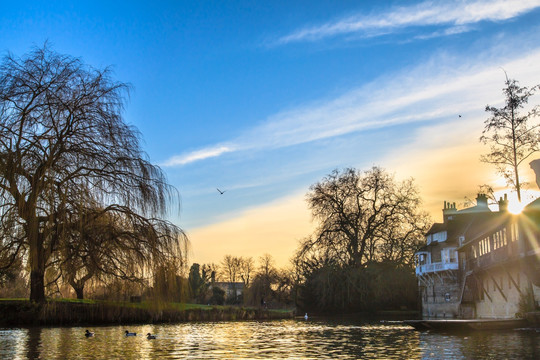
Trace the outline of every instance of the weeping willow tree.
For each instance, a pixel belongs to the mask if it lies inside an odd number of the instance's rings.
[[[122,113],[129,88],[127,84],[114,81],[108,69],[100,70],[89,67],[79,59],[56,53],[46,46],[32,51],[21,58],[10,55],[5,57],[0,67],[0,198],[2,202],[1,216],[17,224],[16,231],[4,228],[2,250],[8,261],[16,258],[22,251],[26,251],[30,270],[30,299],[39,302],[44,301],[44,275],[47,266],[60,257],[59,253],[70,234],[65,228],[69,205],[81,191],[90,190],[102,209],[115,209],[108,213],[113,218],[120,213],[129,218],[134,231],[142,231],[137,241],[159,226],[154,223],[152,227],[139,226],[143,222],[164,215],[171,200],[176,198],[176,190],[167,184],[164,174],[159,168],[151,164],[142,150],[138,131],[123,120]],[[120,260],[107,259],[111,266],[121,269],[122,262],[137,261],[155,254],[164,238],[157,236],[136,248],[132,246],[136,240],[124,235],[122,243],[118,242],[120,238],[108,239],[116,248]],[[95,236],[86,240],[92,241],[101,237]]]
[[[65,222],[64,233],[59,236],[58,266],[63,278],[74,290],[79,299],[83,299],[85,284],[91,279],[118,279],[142,283],[149,280],[154,273],[160,272],[159,280],[166,276],[174,278],[186,265],[187,237],[180,228],[165,220],[141,216],[125,206],[112,205],[105,208],[84,208],[81,213],[74,214],[70,220]]]

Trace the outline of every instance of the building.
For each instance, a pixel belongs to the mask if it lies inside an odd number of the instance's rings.
[[[458,248],[464,244],[467,237],[477,229],[478,224],[489,218],[493,217],[494,213],[489,209],[486,195],[479,194],[476,200],[476,206],[457,211],[455,203],[445,202],[443,210],[443,223],[435,223],[426,234],[426,245],[416,253],[416,272],[422,304],[422,313],[424,317],[431,317],[454,318],[460,316],[461,290],[460,282],[461,274],[458,258]]]
[[[478,194],[476,206],[460,210],[456,209],[455,203],[444,202],[443,215],[443,223],[435,223],[426,235],[426,243],[416,254],[416,270],[424,318],[502,319],[509,319],[525,316],[525,313],[536,311],[540,308],[540,198],[529,204],[518,216],[508,212],[508,202],[506,198],[500,199],[498,211],[490,211],[485,194]],[[530,164],[537,173],[537,181],[540,185],[540,160],[535,160]]]
[[[213,282],[212,285],[221,289],[225,292],[225,298],[230,302],[234,302],[238,299],[243,295],[244,287],[244,283],[242,282]]]
[[[463,317],[480,318],[509,319],[524,316],[526,312],[534,311],[539,307],[540,293],[540,226],[540,198],[526,207],[520,215],[513,215],[507,212],[502,212],[497,216],[479,225],[477,233],[472,236],[458,249],[461,262],[462,275],[461,280],[462,293],[460,305]]]

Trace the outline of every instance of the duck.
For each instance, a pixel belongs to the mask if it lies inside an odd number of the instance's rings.
[[[85,336],[88,337],[92,337],[96,334],[93,332],[91,332],[87,329],[85,332]]]
[[[147,338],[148,340],[155,339],[156,339],[156,335],[153,335],[150,333],[147,334]]]
[[[129,332],[128,330],[125,330],[125,336],[136,336],[137,334],[133,332]]]

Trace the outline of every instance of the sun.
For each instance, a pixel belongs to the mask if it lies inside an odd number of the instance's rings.
[[[524,208],[526,204],[523,203],[516,200],[511,200],[508,205],[508,211],[513,214],[520,214]]]

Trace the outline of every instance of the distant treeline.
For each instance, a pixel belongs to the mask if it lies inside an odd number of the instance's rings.
[[[309,312],[313,311],[322,313],[373,312],[385,310],[418,310],[418,290],[414,272],[410,267],[391,263],[373,263],[364,268],[342,267],[334,265],[326,265],[315,270],[307,276],[305,282],[299,286],[298,291],[297,306]]]

